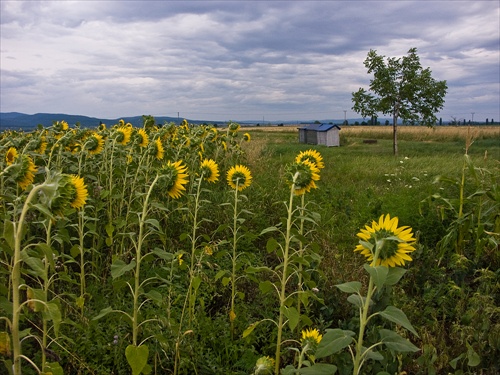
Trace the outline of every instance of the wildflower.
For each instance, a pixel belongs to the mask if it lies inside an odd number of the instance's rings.
[[[5,159],[7,164],[8,165],[12,165],[18,156],[18,153],[15,147],[10,147],[7,151]]]
[[[179,266],[181,266],[183,264],[184,260],[182,259],[183,255],[181,252],[180,254],[178,254],[177,258]]]
[[[318,329],[305,329],[307,330],[302,330],[302,336],[301,341],[303,345],[306,343],[312,343],[315,345],[319,344],[322,339],[322,335],[319,333]]]
[[[207,245],[204,248],[204,253],[209,256],[213,255],[213,248],[211,246]]]
[[[138,130],[138,135],[139,141],[138,143],[140,147],[145,147],[147,146],[149,142],[149,138],[145,130],[141,128],[141,129]]]
[[[252,177],[250,171],[246,166],[240,165],[236,165],[231,168],[227,173],[227,180],[230,187],[234,189],[238,189],[238,191],[241,191],[247,187],[251,185]]]
[[[243,138],[243,140],[249,142],[251,139],[251,137],[249,133],[244,133]]]
[[[182,161],[172,162],[168,161],[162,168],[160,171],[161,181],[165,181],[164,184],[165,189],[170,197],[176,199],[180,197],[182,193],[182,191],[186,190],[185,186],[188,182],[187,178],[188,176],[187,171],[187,167],[184,165],[182,165]]]
[[[86,144],[88,144],[87,151],[88,149],[89,154],[94,155],[100,154],[102,152],[104,145],[104,141],[103,137],[99,134],[94,132],[95,133],[92,133],[88,140]]]
[[[200,168],[202,175],[203,178],[207,181],[212,183],[217,181],[219,177],[219,173],[218,166],[214,160],[210,159],[206,159],[202,161]]]
[[[286,177],[288,184],[294,186],[294,194],[298,196],[310,191],[313,188],[317,188],[315,181],[320,180],[319,169],[316,164],[306,159],[299,162],[296,162],[288,166],[287,169]]]
[[[323,159],[321,155],[318,151],[310,149],[310,150],[300,152],[295,161],[299,163],[305,160],[308,160],[316,165],[318,169],[323,169],[324,167]]]
[[[264,356],[259,358],[256,362],[256,364],[254,374],[257,375],[269,375],[273,374],[275,362],[273,358],[271,358],[268,356]]]
[[[31,157],[25,155],[21,155],[20,166],[17,176],[15,180],[20,188],[24,190],[33,183],[35,174],[37,172],[37,168],[34,163]]]
[[[398,227],[398,217],[390,218],[389,214],[380,217],[378,222],[373,221],[371,226],[366,226],[357,235],[360,239],[360,244],[356,246],[354,251],[363,254],[373,265],[381,265],[389,267],[394,267],[398,265],[404,265],[406,261],[411,261],[412,259],[408,254],[415,250],[414,244],[416,240],[413,236],[412,229],[407,226]],[[373,251],[377,251],[376,264],[372,263],[376,255]]]

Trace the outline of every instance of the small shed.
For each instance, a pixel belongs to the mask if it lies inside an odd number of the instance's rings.
[[[298,128],[299,132],[299,143],[312,144],[317,145],[336,146],[340,146],[340,139],[339,132],[341,129],[338,125],[328,124],[309,124],[302,127]]]

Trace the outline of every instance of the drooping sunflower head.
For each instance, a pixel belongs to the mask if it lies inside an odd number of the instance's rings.
[[[320,179],[319,169],[316,164],[306,159],[300,162],[296,162],[291,164],[286,167],[286,172],[285,176],[286,180],[289,185],[294,187],[294,194],[298,196],[304,194],[314,188],[318,188],[315,182]]]
[[[239,192],[251,185],[252,177],[250,171],[246,166],[240,165],[236,165],[231,168],[227,173],[227,179],[229,186],[233,189],[237,189]]]
[[[259,358],[256,362],[254,374],[257,375],[272,375],[274,372],[275,360],[272,358],[268,356],[264,356]]]
[[[201,164],[200,169],[201,175],[203,179],[209,182],[213,183],[217,181],[219,177],[219,171],[218,166],[214,160],[210,159],[204,159]]]
[[[88,191],[83,178],[76,175],[63,174],[53,180],[57,182],[57,195],[50,200],[50,207],[53,212],[57,214],[62,215],[65,209],[71,207],[77,209],[82,208],[86,203],[88,196]]]
[[[89,154],[94,155],[100,154],[102,152],[104,145],[104,141],[103,137],[99,134],[95,132],[93,132],[89,137],[86,143],[86,148],[89,153]]]
[[[240,124],[235,122],[231,122],[228,127],[229,132],[233,133],[237,133],[238,132],[240,128]]]
[[[47,144],[46,138],[43,134],[38,140],[36,146],[35,144],[35,149],[34,151],[39,154],[42,155],[44,154],[47,148],[48,142]]]
[[[127,145],[130,141],[133,128],[132,127],[124,126],[120,126],[116,131],[116,140],[119,144],[123,145]]]
[[[168,161],[159,171],[160,178],[158,184],[158,185],[162,190],[164,189],[170,197],[176,199],[181,197],[182,193],[186,190],[185,186],[188,182],[188,178],[187,167],[183,165],[181,160],[175,162]]]
[[[37,172],[37,168],[34,163],[31,157],[23,154],[18,160],[19,164],[19,168],[16,175],[15,180],[20,188],[24,190],[30,185],[34,182],[35,173]]]
[[[373,221],[371,226],[365,226],[357,235],[360,240],[354,251],[359,252],[365,256],[372,266],[376,266],[381,265],[389,267],[403,266],[408,261],[412,260],[409,254],[415,250],[416,238],[413,237],[412,228],[408,226],[398,227],[398,217],[391,218],[388,214],[380,217],[378,222]]]
[[[308,160],[316,165],[318,169],[323,169],[324,167],[323,159],[321,155],[318,151],[312,149],[308,149],[310,150],[300,152],[297,156],[295,162],[299,163],[305,160]]]
[[[137,135],[138,145],[141,147],[146,147],[149,143],[149,139],[148,135],[144,129],[142,128],[138,130]]]
[[[84,182],[83,178],[76,175],[70,175],[70,182],[72,193],[72,198],[70,202],[70,206],[76,209],[80,209],[85,205],[88,195],[88,191]]]
[[[155,140],[151,149],[152,150],[153,154],[157,160],[162,160],[164,156],[164,150],[161,139],[159,138],[155,139]]]
[[[249,142],[250,142],[251,138],[250,134],[248,133],[244,133],[243,138],[244,141]]]
[[[63,120],[64,121],[57,121],[53,123],[54,130],[57,132],[60,132],[68,130],[69,126],[67,122]]]
[[[16,148],[14,147],[10,147],[7,151],[5,158],[7,166],[8,165],[12,165],[17,158],[18,157],[18,153]]]
[[[302,347],[309,346],[309,348],[315,349],[322,339],[322,335],[320,333],[318,329],[306,329],[302,331],[301,339]]]

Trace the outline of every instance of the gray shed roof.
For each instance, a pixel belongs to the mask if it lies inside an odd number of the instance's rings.
[[[340,128],[338,125],[328,124],[309,124],[299,128],[298,129],[310,130],[314,130],[320,132],[331,130],[332,128],[336,128],[340,130]]]

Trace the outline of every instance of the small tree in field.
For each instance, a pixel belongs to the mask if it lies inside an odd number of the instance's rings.
[[[434,113],[443,108],[445,95],[447,91],[446,81],[436,81],[432,76],[429,68],[423,70],[416,48],[412,48],[408,51],[408,55],[401,58],[387,58],[387,65],[384,61],[385,56],[378,55],[375,50],[370,50],[364,62],[369,74],[373,72],[374,78],[370,81],[369,92],[362,88],[352,94],[353,110],[365,117],[374,116],[378,113],[389,114],[393,116],[393,147],[394,155],[398,154],[397,137],[397,122],[399,118],[409,122],[430,126],[434,125],[437,119]]]

